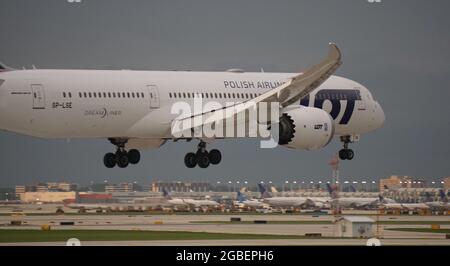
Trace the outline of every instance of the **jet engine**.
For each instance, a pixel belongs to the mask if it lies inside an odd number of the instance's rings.
[[[289,107],[284,110],[279,122],[279,144],[293,149],[301,149],[312,150],[321,148],[327,145],[332,140],[334,133],[334,122],[330,115],[325,111],[319,108],[299,106],[301,107]]]

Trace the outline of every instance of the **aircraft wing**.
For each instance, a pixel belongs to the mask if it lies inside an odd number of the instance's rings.
[[[249,101],[228,106],[218,109],[214,109],[201,114],[197,114],[186,117],[175,119],[172,124],[172,136],[181,135],[184,133],[194,133],[202,127],[208,124],[212,124],[227,119],[234,119],[238,124],[249,122],[247,117],[242,121],[236,121],[237,115],[252,108],[257,108],[257,104],[263,102],[277,102],[283,107],[290,105],[304,97],[320,85],[334,73],[341,64],[341,53],[339,49],[334,43],[330,43],[328,56],[320,63],[311,67],[306,71],[295,76],[285,83]]]

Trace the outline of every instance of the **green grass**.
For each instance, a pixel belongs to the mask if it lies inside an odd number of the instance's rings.
[[[333,222],[331,221],[322,221],[324,220],[318,221],[311,220],[309,221],[267,221],[266,225],[267,224],[333,224]],[[207,224],[254,224],[254,221],[190,221],[190,223]]]
[[[144,240],[215,240],[238,239],[297,239],[304,238],[303,236],[287,235],[274,235],[252,234],[235,234],[219,233],[191,232],[179,231],[175,232],[167,231],[146,231],[124,230],[53,230],[49,231],[35,230],[12,230],[6,229],[4,230],[0,230],[0,243],[25,242],[57,242],[66,241],[71,238],[76,238],[83,242],[84,241],[111,241]]]
[[[385,230],[399,231],[412,232],[417,232],[434,233],[443,233],[450,234],[450,229],[440,229],[422,228],[386,228]]]
[[[428,225],[435,224],[446,225],[450,224],[450,221],[380,221],[379,224],[386,225]],[[281,220],[277,221],[267,221],[267,224],[333,224],[332,220],[304,220],[300,221],[290,220]],[[253,224],[255,221],[192,221],[189,223],[208,224]]]
[[[414,225],[429,225],[433,224],[448,225],[450,224],[450,221],[399,221],[392,220],[388,221],[380,221],[380,224],[389,225],[393,224]]]

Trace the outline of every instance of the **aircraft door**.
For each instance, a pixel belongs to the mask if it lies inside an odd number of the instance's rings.
[[[159,93],[156,85],[148,85],[147,87],[149,92],[150,102],[150,108],[152,109],[159,108],[160,106],[160,102]]]
[[[32,91],[33,103],[33,109],[45,109],[45,96],[44,87],[40,84],[32,84],[31,87]]]

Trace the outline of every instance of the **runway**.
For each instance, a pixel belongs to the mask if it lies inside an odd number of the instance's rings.
[[[14,216],[0,216],[0,229],[40,229],[43,224],[51,225],[52,230],[123,230],[178,231],[247,234],[262,234],[277,235],[281,238],[285,235],[303,236],[306,234],[317,233],[325,237],[334,237],[335,225],[331,223],[335,217],[328,215],[238,215],[196,215],[186,214],[178,215],[174,214],[164,215],[91,215],[36,215]],[[409,224],[407,223],[425,221],[429,222],[442,223],[441,229],[450,228],[448,216],[380,216],[378,221],[391,223],[379,225],[378,232],[383,239],[382,243],[386,245],[450,245],[450,240],[446,239],[445,233],[433,233],[393,231],[385,229],[398,227],[407,228],[430,228],[430,224]],[[274,245],[365,245],[366,239],[354,239],[306,238],[304,239],[290,239],[252,240],[248,239],[230,240],[170,240],[148,241],[92,241],[83,243],[83,245],[167,245],[171,246],[182,245]],[[37,243],[4,243],[0,245],[65,245],[65,242],[51,242],[45,243],[39,242]],[[240,217],[244,223],[228,223],[231,217]],[[23,226],[10,226],[11,220],[22,220]],[[266,220],[268,224],[253,224],[254,220]],[[60,222],[73,222],[75,225],[60,225]],[[372,217],[375,221],[377,217]]]
[[[147,241],[92,241],[82,242],[81,245],[86,246],[325,246],[366,246],[367,239],[275,239],[271,240],[169,240]],[[450,245],[449,240],[443,239],[381,239],[381,245],[396,246],[394,245],[407,246],[433,246]],[[24,243],[0,243],[0,246],[65,246],[67,242],[26,242]]]

